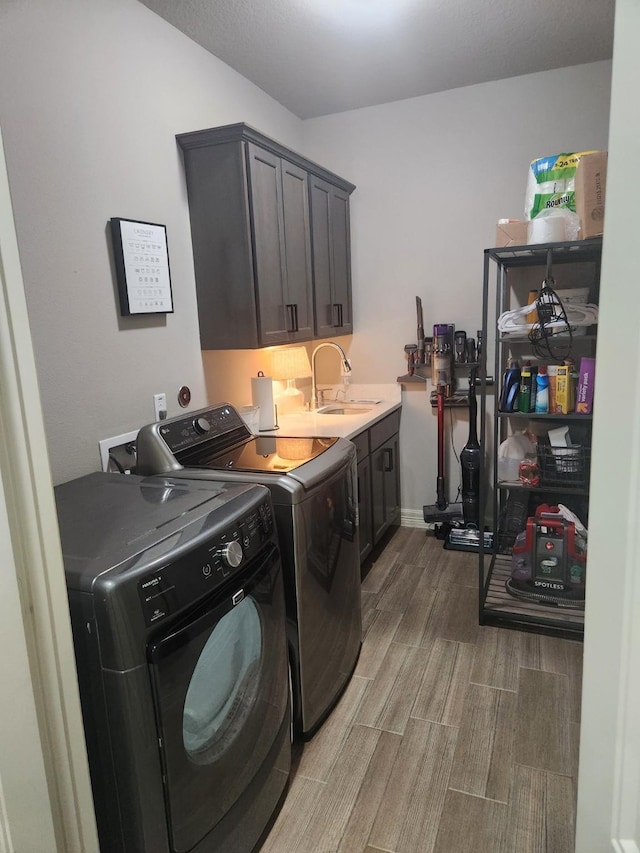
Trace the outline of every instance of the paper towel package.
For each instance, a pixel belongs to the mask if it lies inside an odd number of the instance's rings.
[[[603,234],[606,185],[607,151],[586,151],[574,153],[566,153],[540,158],[531,162],[528,174],[525,203],[525,218],[533,223],[537,222],[539,227],[529,230],[529,242],[548,242],[548,226],[553,224],[556,232],[558,218],[565,218],[566,235],[563,239],[585,239]],[[557,221],[552,224],[551,218]]]

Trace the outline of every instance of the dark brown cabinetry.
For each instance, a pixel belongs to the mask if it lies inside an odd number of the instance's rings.
[[[397,410],[362,433],[352,439],[356,446],[358,465],[358,495],[360,554],[361,562],[365,559],[391,526],[399,523],[400,515],[399,421],[401,410]]]
[[[349,193],[311,174],[310,179],[310,194],[314,280],[315,332],[317,338],[350,334],[353,330],[352,311],[350,245]]]
[[[373,549],[373,533],[371,487],[371,466],[369,444],[369,431],[367,430],[354,438],[353,441],[356,446],[357,458],[357,476],[360,560],[361,564]]]
[[[261,346],[309,340],[313,337],[313,311],[307,173],[293,164],[249,142],[247,149],[249,176],[249,217],[252,225],[257,305],[258,336]]]
[[[178,135],[177,140],[183,150],[189,203],[202,349],[239,349],[306,341],[326,333],[318,333],[314,307],[315,258],[312,254],[310,192],[311,179],[319,178],[331,189],[325,249],[319,227],[316,245],[319,283],[326,279],[322,258],[329,252],[329,279],[335,291],[335,281],[348,280],[349,303],[342,302],[334,317],[347,320],[351,332],[350,271],[344,267],[349,261],[348,230],[348,199],[354,186],[243,124]],[[347,234],[347,245],[342,244],[339,236]],[[326,335],[344,333],[330,328]]]

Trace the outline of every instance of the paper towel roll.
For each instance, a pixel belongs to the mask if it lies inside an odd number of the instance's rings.
[[[273,394],[273,389],[272,378],[266,376],[260,371],[257,377],[252,377],[251,381],[252,399],[253,406],[259,406],[260,410],[259,421],[259,430],[264,431],[276,428]]]
[[[546,217],[540,216],[532,220],[528,223],[528,244],[558,242],[566,241],[566,217],[559,215]]]

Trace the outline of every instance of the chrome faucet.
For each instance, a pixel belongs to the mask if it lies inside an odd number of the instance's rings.
[[[312,377],[312,388],[310,408],[315,411],[318,407],[318,393],[316,375],[316,358],[318,351],[325,347],[329,347],[334,349],[339,353],[341,360],[341,374],[343,378],[347,376],[351,372],[352,368],[350,363],[344,351],[339,345],[334,342],[322,342],[314,350],[311,357]]]

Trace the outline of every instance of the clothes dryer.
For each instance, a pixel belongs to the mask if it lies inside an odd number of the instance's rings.
[[[247,853],[254,848],[270,820],[286,786],[290,764],[290,694],[281,565],[269,491],[263,487],[96,473],[55,488],[64,558],[85,731],[101,851],[112,853]]]

